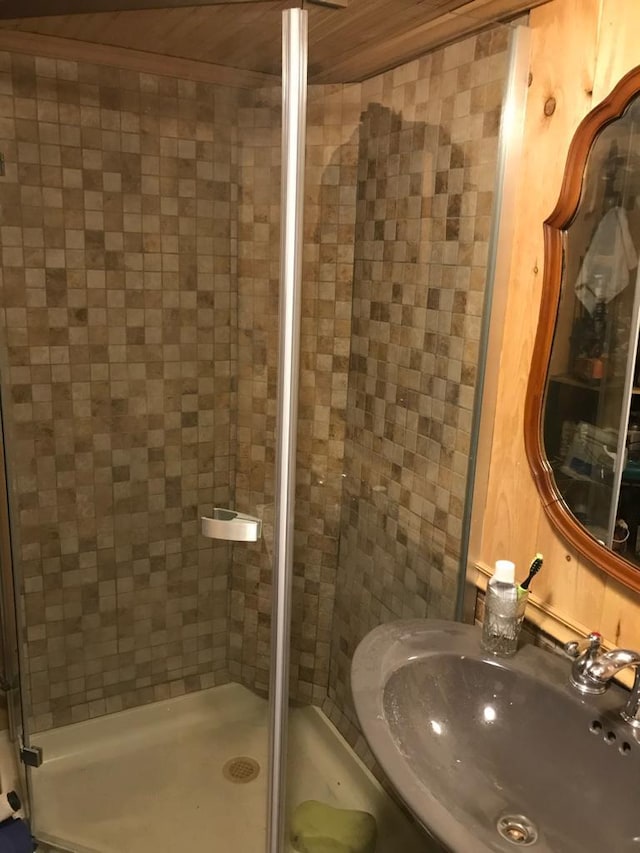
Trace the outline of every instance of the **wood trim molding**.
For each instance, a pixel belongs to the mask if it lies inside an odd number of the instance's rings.
[[[640,591],[640,570],[621,556],[599,544],[573,516],[557,488],[551,467],[546,457],[542,441],[542,414],[544,395],[562,283],[563,247],[563,234],[577,211],[587,159],[595,138],[606,126],[620,117],[632,99],[640,93],[640,65],[625,76],[606,99],[592,110],[581,122],[571,143],[559,198],[554,210],[544,224],[544,267],[540,313],[525,403],[524,422],[524,437],[527,459],[546,514],[555,529],[566,540],[586,559],[623,584],[636,591]]]
[[[218,84],[238,88],[253,88],[281,84],[278,76],[265,73],[233,68],[216,64],[132,49],[52,36],[0,29],[0,50],[64,60],[71,60],[118,67],[134,71],[201,82]]]
[[[269,2],[281,8],[283,0],[0,0],[0,20],[24,19],[38,17],[65,16],[79,14],[90,14],[102,12],[132,11],[157,9]],[[350,0],[308,0],[310,3],[328,8],[346,8]],[[289,6],[300,6],[300,0],[290,0]]]
[[[0,0],[0,20],[21,19],[39,17],[62,16],[106,12],[148,10],[166,8],[207,6],[244,3],[266,2],[262,0]],[[275,3],[281,0],[266,0]]]

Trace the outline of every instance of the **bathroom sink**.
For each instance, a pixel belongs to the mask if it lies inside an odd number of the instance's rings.
[[[356,710],[364,735],[383,770],[409,809],[433,837],[454,853],[514,852],[517,848],[562,853],[640,853],[640,809],[637,804],[637,786],[640,779],[640,744],[618,714],[625,701],[625,691],[615,685],[603,696],[582,697],[568,684],[569,660],[528,644],[511,659],[492,658],[481,651],[479,628],[432,619],[388,623],[371,631],[357,648],[352,665],[352,688]]]

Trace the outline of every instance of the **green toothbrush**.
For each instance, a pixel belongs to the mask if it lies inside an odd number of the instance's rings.
[[[528,576],[519,586],[518,593],[521,595],[529,591],[529,586],[534,577],[540,570],[543,564],[543,556],[541,553],[537,553],[531,564]]]

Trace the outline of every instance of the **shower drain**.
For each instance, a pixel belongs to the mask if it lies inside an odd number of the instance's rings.
[[[247,783],[253,781],[259,775],[260,769],[259,763],[252,758],[244,756],[240,756],[231,759],[225,763],[222,769],[223,774],[226,779],[234,783]]]
[[[502,837],[513,844],[519,846],[527,846],[532,845],[538,840],[538,834],[535,826],[529,819],[522,815],[504,815],[497,820],[497,830]]]

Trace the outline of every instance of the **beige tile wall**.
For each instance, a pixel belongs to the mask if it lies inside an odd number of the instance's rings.
[[[256,93],[244,93],[237,113],[242,143],[239,152],[238,172],[239,176],[237,286],[238,310],[237,448],[235,479],[235,508],[259,516],[264,520],[263,538],[259,543],[238,545],[233,548],[229,606],[229,664],[231,676],[253,689],[266,691],[268,684],[268,664],[270,640],[271,566],[273,555],[273,505],[277,377],[280,186],[280,90],[275,88]]]
[[[161,78],[4,54],[0,58],[0,143],[7,159],[7,176],[0,181],[5,371],[14,431],[10,449],[18,491],[20,555],[25,581],[29,682],[39,729],[233,678],[263,692],[268,686],[277,362],[280,137],[279,90],[240,93]],[[348,693],[349,660],[362,633],[385,619],[406,615],[452,615],[501,98],[507,33],[500,30],[473,38],[357,86],[312,87],[309,96],[292,647],[292,696],[327,706],[352,742],[356,736]],[[256,545],[214,546],[199,538],[197,516],[215,503],[259,514],[265,521],[265,539]]]
[[[6,159],[6,175],[0,179],[0,238],[2,245],[2,327],[5,401],[11,433],[8,448],[15,491],[14,514],[19,536],[18,559],[24,582],[27,677],[36,729],[54,726],[226,680],[228,549],[199,538],[198,515],[214,503],[229,503],[233,467],[230,406],[235,369],[231,330],[235,322],[231,268],[235,236],[234,145],[235,95],[226,89],[91,65],[0,54],[0,147]]]
[[[354,87],[310,87],[305,201],[302,340],[297,469],[291,669],[291,697],[326,705],[345,735],[355,742],[348,686],[350,659],[360,637],[380,621],[405,615],[453,616],[469,438],[495,168],[498,126],[506,65],[507,29],[481,35]],[[264,693],[268,688],[272,595],[271,577],[277,356],[279,92],[240,111],[243,143],[241,147],[238,263],[239,357],[237,505],[266,519],[263,542],[234,548],[231,598],[230,661],[231,676]]]
[[[409,617],[454,617],[473,402],[496,161],[499,120],[507,62],[508,29],[495,29],[441,50],[363,84],[363,110],[359,148],[352,331],[346,430],[345,461],[328,707],[347,739],[358,744],[349,688],[349,670],[355,646],[370,629],[389,619]]]
[[[342,484],[346,398],[350,336],[360,86],[310,87],[307,134],[301,336],[301,354],[292,620],[291,686],[295,699],[321,703],[327,690]],[[240,509],[260,514],[265,521],[263,542],[234,548],[230,616],[230,670],[233,677],[262,692],[268,689],[272,597],[273,509],[278,341],[280,94],[263,92],[257,108],[254,100],[239,112],[242,137],[240,173],[238,289],[239,309],[238,449],[235,498]]]

